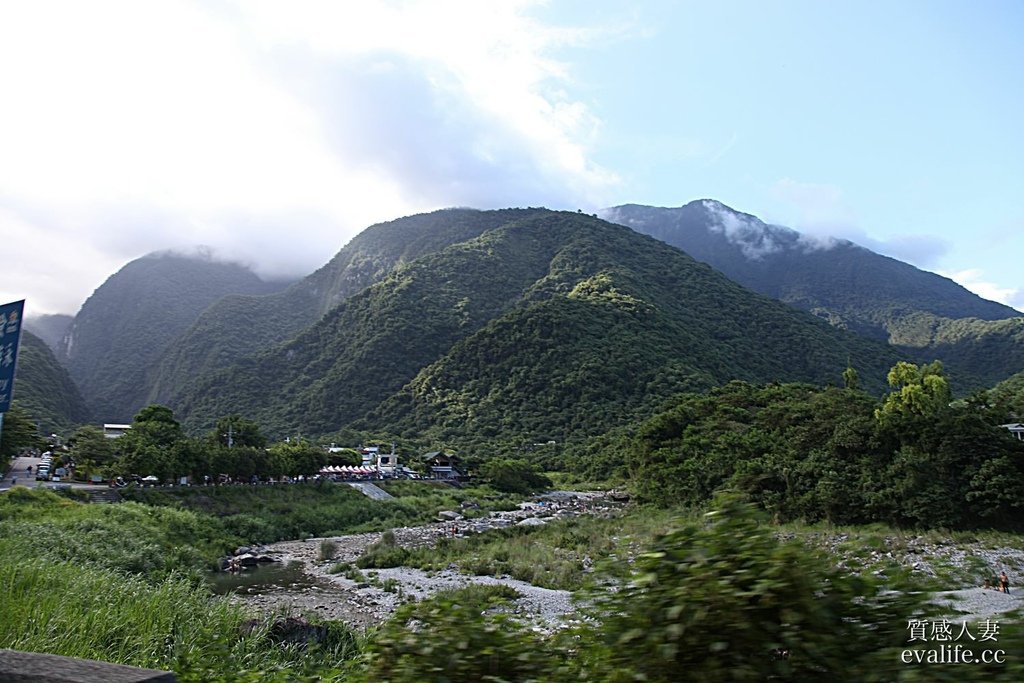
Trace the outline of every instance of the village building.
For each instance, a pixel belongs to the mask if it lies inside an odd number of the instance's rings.
[[[459,467],[460,459],[455,455],[446,453],[439,451],[433,451],[422,456],[424,461],[430,469],[430,476],[435,479],[450,480],[460,480],[465,478]]]
[[[106,438],[116,438],[124,435],[127,431],[131,429],[131,424],[125,424],[103,423],[103,433]]]
[[[1024,424],[1020,423],[1011,423],[1002,425],[1003,428],[1007,429],[1019,440],[1024,440]]]

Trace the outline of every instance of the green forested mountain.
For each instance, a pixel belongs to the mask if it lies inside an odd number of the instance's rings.
[[[202,258],[163,253],[150,255],[131,262],[113,275],[87,299],[68,330],[59,357],[69,370],[96,419],[101,422],[127,422],[146,401],[154,369],[164,353],[213,301],[233,293],[256,294],[280,289],[281,284],[264,282],[244,266]]]
[[[628,205],[605,210],[604,217],[674,245],[753,290],[808,311],[840,327],[899,346],[901,354],[920,361],[942,360],[959,392],[993,384],[1024,367],[1024,317],[1018,310],[981,298],[948,279],[867,250],[848,241],[812,239],[787,228],[765,224],[754,216],[737,212],[715,201],[703,199],[675,209]]]
[[[838,384],[848,361],[858,368],[865,385],[880,390],[896,356],[886,345],[855,336],[780,303],[750,292],[668,245],[619,226],[579,214],[532,210],[525,213],[480,212],[499,225],[474,237],[401,264],[376,283],[345,300],[295,339],[191,383],[172,406],[190,428],[205,428],[219,416],[239,412],[266,426],[269,433],[327,434],[349,426],[451,441],[579,440],[646,413],[674,392],[704,388],[736,378],[754,381],[795,380]]]
[[[67,432],[89,420],[89,412],[84,401],[67,370],[60,365],[50,348],[37,336],[23,328],[19,347],[17,370],[14,388],[14,398],[17,403],[39,427],[43,434]]]
[[[193,380],[225,367],[238,360],[290,339],[314,323],[338,304],[383,278],[397,266],[471,238],[506,222],[537,213],[535,209],[511,209],[486,212],[468,209],[447,209],[371,226],[355,237],[322,268],[283,291],[266,296],[231,296],[214,303],[176,343],[163,360],[153,384],[149,402],[174,404]]]

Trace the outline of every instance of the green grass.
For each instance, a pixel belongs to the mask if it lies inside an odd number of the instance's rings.
[[[321,536],[331,536],[380,530],[430,522],[440,510],[458,508],[461,501],[472,500],[480,505],[478,515],[497,509],[510,509],[523,498],[499,493],[485,487],[459,489],[431,482],[395,481],[382,484],[397,499],[388,501],[374,501],[348,486],[327,482],[271,486],[244,486],[126,489],[124,494],[127,499],[158,507],[188,510],[219,519],[228,534],[241,538],[248,543],[263,543]]]
[[[572,590],[582,588],[594,568],[622,577],[628,569],[628,558],[666,526],[670,514],[662,511],[643,510],[610,519],[584,516],[552,521],[542,526],[518,526],[494,530],[464,538],[444,538],[431,548],[404,549],[382,541],[370,547],[356,563],[360,568],[410,566],[428,570],[440,570],[454,563],[466,574],[498,576],[505,575],[546,588]]]
[[[15,539],[28,556],[44,558],[57,562],[70,561],[143,576],[156,582],[173,574],[188,574],[198,582],[201,574],[227,548],[244,540],[228,532],[218,519],[190,511],[128,503],[116,505],[91,505],[70,500],[44,490],[18,488],[0,496],[0,539]]]
[[[3,597],[3,615],[0,619],[0,647],[33,652],[44,652],[150,668],[174,670],[180,674],[194,673],[197,680],[226,680],[262,671],[287,670],[296,673],[311,669],[332,670],[358,654],[358,642],[353,634],[339,634],[322,646],[306,649],[276,645],[268,639],[267,624],[259,624],[251,631],[243,627],[249,616],[241,609],[211,596],[188,581],[170,578],[155,584],[140,577],[78,563],[58,562],[24,556],[25,547],[8,540],[0,542],[0,593]]]
[[[942,551],[954,549],[969,551],[976,548],[989,549],[1002,547],[1021,548],[1021,536],[1010,532],[982,530],[965,531],[900,529],[880,524],[850,526],[788,524],[780,526],[780,533],[797,537],[813,548],[828,553],[827,561],[842,562],[852,571],[871,573],[882,571],[886,585],[895,590],[941,591],[980,586],[997,575],[1000,569],[970,552],[955,564]],[[934,575],[912,569],[914,561],[924,561],[933,569]],[[1015,566],[1014,558],[1009,558],[1006,565]]]
[[[44,652],[175,671],[183,681],[272,680],[342,680],[342,671],[361,646],[361,641],[343,624],[328,624],[328,637],[322,644],[304,647],[275,643],[266,622],[249,623],[250,617],[243,609],[211,596],[203,581],[204,551],[222,552],[222,548],[237,542],[212,515],[186,510],[127,503],[116,505],[87,505],[48,492],[24,489],[0,494],[0,648]]]

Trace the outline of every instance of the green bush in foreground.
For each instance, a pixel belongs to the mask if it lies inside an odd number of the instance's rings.
[[[908,644],[908,619],[933,619],[924,595],[890,592],[874,581],[836,571],[799,543],[778,540],[776,528],[762,522],[751,506],[726,498],[701,522],[684,522],[652,543],[650,550],[637,558],[631,578],[625,583],[610,581],[614,588],[592,589],[586,599],[588,620],[544,636],[482,602],[457,593],[405,608],[371,642],[363,656],[365,681],[526,682],[600,681],[604,683],[701,681],[848,681],[1019,680],[1020,662],[1009,661],[1019,653],[1020,637],[1009,623],[998,645],[1008,653],[1008,664],[965,667],[908,664],[902,654],[907,650],[934,650],[939,642]]]
[[[500,611],[516,593],[505,586],[476,586],[462,590],[443,592],[429,600],[401,607],[392,620],[379,631],[368,648],[364,659],[365,669],[357,680],[366,682],[419,683],[430,681],[453,683],[520,681],[550,681],[564,654],[547,646],[542,637],[525,628],[508,614]]]
[[[728,498],[702,524],[685,524],[664,535],[637,559],[632,580],[615,591],[594,596],[600,628],[587,630],[589,667],[607,681],[721,681],[806,680],[827,676],[833,680],[869,680],[863,675],[898,662],[897,651],[905,639],[907,617],[922,609],[920,597],[886,592],[871,580],[835,571],[797,543],[779,541],[773,528],[761,522],[750,507]]]

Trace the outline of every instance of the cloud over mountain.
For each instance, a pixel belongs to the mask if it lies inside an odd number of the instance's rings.
[[[204,244],[252,264],[262,276],[278,277],[304,274],[321,265],[359,230],[378,221],[440,206],[587,205],[616,178],[591,160],[588,151],[598,122],[584,103],[567,94],[568,73],[550,52],[586,43],[587,32],[544,25],[532,17],[530,3],[415,2],[405,3],[223,3],[215,5],[179,0],[140,4],[110,0],[95,3],[53,2],[25,3],[7,8],[0,30],[0,63],[36,63],[31,76],[16,69],[0,70],[0,86],[9,105],[0,110],[0,230],[27,236],[7,249],[19,280],[38,279],[38,254],[62,273],[63,286],[34,293],[34,312],[72,312],[88,291],[127,260],[156,249]]]

